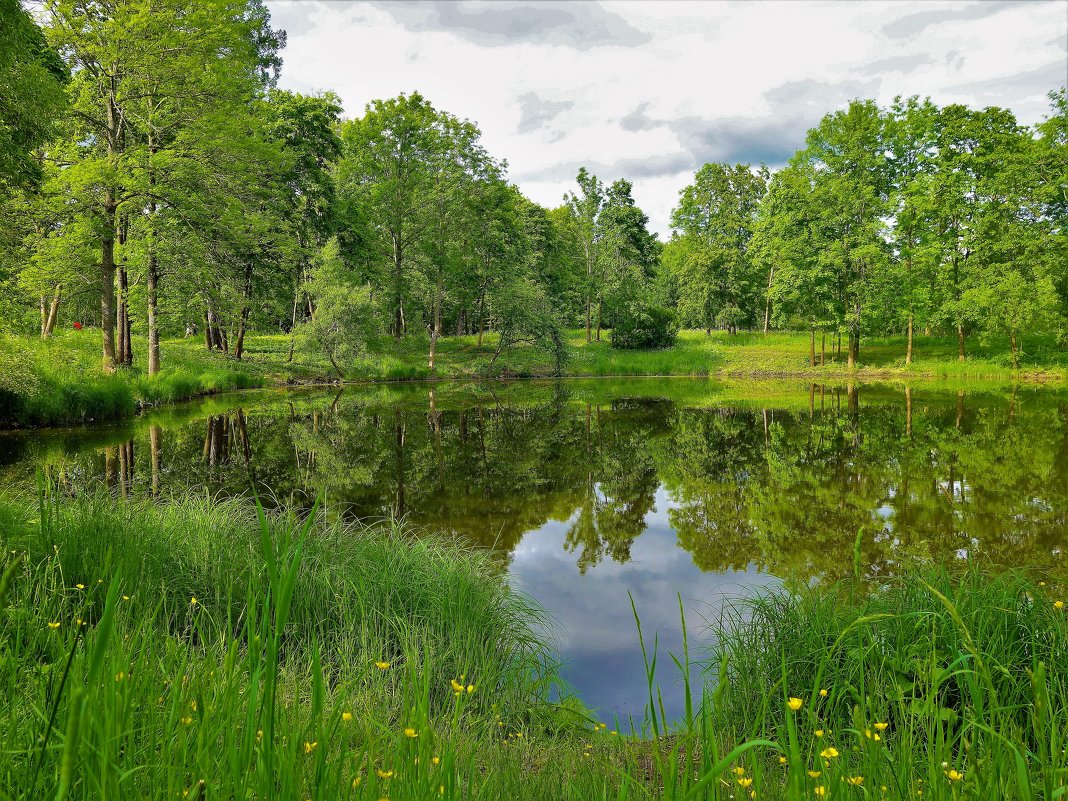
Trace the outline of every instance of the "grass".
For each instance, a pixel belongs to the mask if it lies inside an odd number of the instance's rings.
[[[162,342],[163,371],[148,378],[140,361],[110,377],[101,372],[96,331],[62,331],[50,340],[10,336],[0,339],[0,427],[65,425],[127,418],[144,406],[165,404],[230,390],[338,381],[332,366],[318,355],[298,353],[288,361],[289,339],[286,335],[251,335],[242,361],[206,350],[198,339],[181,339]],[[1013,371],[1008,352],[996,343],[969,342],[969,359],[957,361],[955,339],[918,337],[913,365],[904,365],[904,338],[863,339],[860,366],[851,372],[841,360],[810,367],[807,333],[743,333],[732,336],[721,332],[682,331],[674,348],[656,351],[619,351],[606,341],[586,343],[583,331],[571,331],[568,337],[569,357],[564,374],[570,377],[647,376],[706,376],[722,378],[931,382],[938,381],[1010,384],[1021,381],[1062,382],[1068,375],[1068,355],[1053,338],[1024,339],[1021,368]],[[347,367],[347,380],[392,382],[443,379],[527,378],[552,377],[554,367],[546,354],[525,346],[492,361],[496,338],[491,332],[480,347],[475,336],[445,337],[439,344],[436,369],[432,373],[426,365],[428,338],[414,335],[401,340],[383,337],[371,342],[365,356]],[[135,337],[135,353],[143,358],[145,344]]]
[[[260,514],[248,503],[197,498],[155,506],[93,498],[60,500],[43,490],[38,503],[0,499],[0,662],[1,796],[7,798],[129,798],[498,799],[585,798],[744,799],[1058,799],[1068,782],[1064,735],[1068,728],[1068,623],[1055,591],[1016,574],[994,577],[979,567],[959,577],[931,570],[907,573],[885,586],[779,590],[741,600],[721,619],[712,651],[669,655],[686,681],[692,660],[708,662],[709,687],[704,696],[685,683],[687,715],[676,726],[663,717],[658,680],[667,661],[635,611],[649,678],[645,725],[631,734],[597,722],[562,692],[539,610],[509,589],[487,559],[448,541],[385,524],[369,528],[333,521],[321,511],[307,518]]]

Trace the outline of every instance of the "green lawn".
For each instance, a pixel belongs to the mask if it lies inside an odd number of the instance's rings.
[[[288,361],[289,339],[286,335],[256,335],[248,337],[245,355],[241,362],[205,348],[198,338],[162,342],[163,372],[149,379],[144,373],[145,342],[135,338],[136,363],[110,377],[100,370],[99,337],[95,330],[63,331],[50,340],[11,336],[0,339],[0,427],[60,425],[129,417],[141,406],[172,402],[233,389],[339,381],[325,357],[298,352]],[[1005,343],[970,341],[967,361],[957,361],[955,339],[917,337],[913,365],[904,365],[905,342],[902,337],[862,339],[859,368],[851,371],[829,351],[824,366],[809,365],[809,340],[806,332],[725,334],[682,331],[674,348],[655,351],[624,351],[613,349],[607,341],[586,343],[583,331],[568,332],[569,357],[563,373],[568,376],[709,376],[753,379],[790,378],[809,380],[913,381],[1060,382],[1068,375],[1068,353],[1051,337],[1024,340],[1020,370],[1013,370]],[[476,337],[446,337],[439,344],[436,371],[427,367],[428,339],[421,335],[398,340],[384,336],[371,342],[365,356],[346,366],[346,381],[367,381],[547,377],[554,373],[548,354],[523,346],[492,360],[497,337],[490,333],[479,347]]]

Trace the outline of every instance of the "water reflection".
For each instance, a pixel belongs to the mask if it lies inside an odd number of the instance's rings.
[[[950,564],[968,558],[1053,572],[1063,569],[1068,498],[1068,395],[1050,389],[1001,393],[815,386],[756,390],[704,381],[643,381],[473,387],[374,388],[327,395],[262,393],[235,401],[217,400],[119,426],[0,438],[0,477],[7,485],[31,484],[34,465],[47,464],[64,490],[75,494],[103,484],[120,497],[146,492],[157,497],[193,489],[226,495],[256,491],[270,503],[309,504],[322,493],[332,514],[366,518],[393,514],[490,550],[515,581],[553,611],[575,682],[590,702],[621,714],[641,706],[642,677],[627,592],[632,592],[649,631],[659,631],[664,648],[678,650],[678,592],[693,618],[722,593],[771,579],[829,579],[852,573],[858,530],[861,571],[875,579],[918,557]]]

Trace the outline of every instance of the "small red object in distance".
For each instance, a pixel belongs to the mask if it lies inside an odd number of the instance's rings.
[[[79,322],[74,322],[73,325],[74,330],[81,330],[83,327],[81,323]]]

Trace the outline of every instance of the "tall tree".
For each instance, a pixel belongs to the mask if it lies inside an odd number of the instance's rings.
[[[670,266],[678,288],[679,306],[684,322],[710,330],[721,325],[733,334],[741,324],[752,323],[763,310],[758,308],[763,282],[749,248],[760,204],[766,190],[770,172],[763,166],[754,171],[751,165],[710,163],[699,169],[692,184],[683,189],[671,219],[676,257]]]
[[[573,191],[563,196],[570,213],[574,240],[579,247],[585,270],[585,325],[587,342],[592,341],[592,311],[595,299],[601,291],[599,279],[600,271],[600,232],[598,222],[605,200],[604,186],[600,180],[582,167],[579,171],[576,178],[579,188],[577,193]]]

